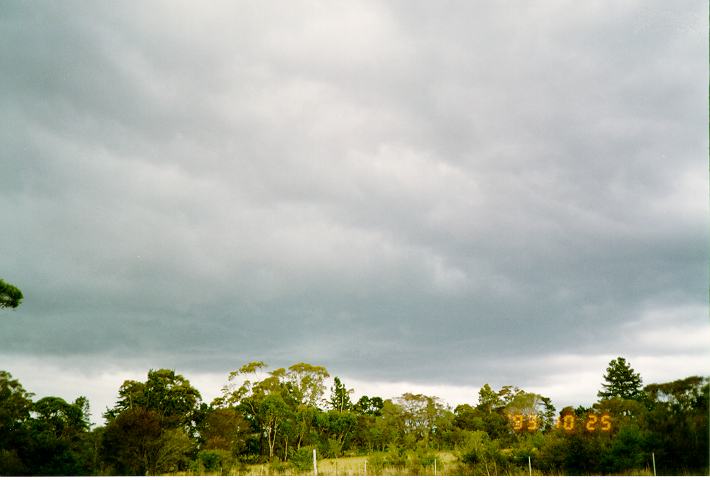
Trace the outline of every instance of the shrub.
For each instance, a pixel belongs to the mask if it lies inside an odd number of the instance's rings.
[[[290,454],[290,461],[293,466],[299,471],[303,472],[312,469],[312,453],[313,447],[310,446],[306,447],[302,447],[295,451],[292,450]]]
[[[207,472],[215,472],[230,469],[233,463],[232,457],[230,451],[216,449],[214,450],[205,450],[198,452],[197,459],[198,468]]]
[[[380,452],[376,452],[367,457],[367,462],[368,474],[374,475],[378,475],[382,474],[383,470],[387,463],[386,459],[384,454]]]

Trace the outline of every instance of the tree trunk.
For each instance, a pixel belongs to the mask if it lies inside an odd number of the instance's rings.
[[[269,427],[267,431],[267,436],[269,447],[269,457],[270,461],[273,458],[276,439],[277,433],[277,426],[273,426],[275,427]]]

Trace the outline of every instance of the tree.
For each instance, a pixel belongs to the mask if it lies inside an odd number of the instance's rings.
[[[323,367],[301,362],[289,367],[286,378],[293,389],[293,394],[299,404],[305,404],[310,406],[317,407],[325,390],[324,380],[330,376],[327,370]]]
[[[222,390],[224,396],[215,400],[215,405],[233,407],[239,410],[259,435],[260,443],[260,450],[262,450],[261,440],[266,438],[268,449],[268,458],[273,459],[280,439],[284,441],[284,454],[288,449],[290,435],[297,434],[296,443],[298,449],[309,424],[308,408],[313,408],[302,402],[318,388],[317,383],[308,373],[312,368],[319,369],[323,367],[313,367],[307,364],[298,364],[291,367],[288,372],[282,368],[271,371],[266,378],[260,379],[259,371],[268,365],[258,361],[249,363],[230,373],[229,382]],[[245,378],[240,386],[233,382],[239,377]],[[294,421],[298,421],[298,425],[294,428]]]
[[[245,449],[248,437],[252,434],[251,426],[242,413],[231,407],[224,408],[211,408],[203,417],[198,427],[200,443],[203,450],[218,450],[229,451],[231,455],[235,456]]]
[[[383,399],[380,397],[374,396],[376,397],[361,396],[360,398],[353,407],[356,412],[362,415],[376,416],[380,416],[384,403]]]
[[[481,417],[480,412],[470,405],[468,404],[462,404],[457,406],[454,410],[455,417],[453,422],[454,426],[462,430],[467,430],[471,431],[480,430],[484,430],[484,423]]]
[[[349,411],[341,412],[337,410],[332,410],[325,412],[319,412],[315,418],[315,423],[322,436],[323,444],[328,445],[328,453],[336,457],[340,456],[355,430],[357,426],[357,415]]]
[[[161,431],[159,415],[155,412],[141,407],[134,407],[123,410],[107,424],[103,436],[101,448],[102,458],[111,469],[111,473],[115,475],[137,475],[154,474],[160,443]]]
[[[0,309],[7,308],[17,308],[21,303],[23,299],[23,295],[21,291],[15,286],[5,282],[4,280],[0,278]]]
[[[51,476],[90,475],[94,469],[94,446],[89,433],[89,417],[88,400],[84,397],[80,397],[70,404],[60,397],[45,397],[33,404],[31,418],[28,422],[29,439],[27,443],[26,455],[27,463],[32,469],[32,475]]]
[[[436,432],[440,420],[444,415],[445,409],[444,405],[440,403],[439,398],[434,396],[428,396],[421,394],[405,393],[395,399],[396,403],[400,406],[402,413],[402,419],[404,423],[404,433],[413,435],[416,440],[424,440],[427,445],[430,439],[430,435]]]
[[[604,376],[604,383],[602,383],[602,389],[597,394],[600,400],[604,400],[618,397],[623,399],[638,400],[643,399],[644,395],[642,388],[642,381],[640,375],[634,371],[624,358],[618,357],[617,359],[611,360]]]
[[[269,394],[260,402],[258,410],[259,423],[262,427],[267,439],[269,451],[269,459],[273,459],[277,438],[291,412],[281,396],[277,394]]]
[[[32,406],[31,394],[24,389],[18,380],[12,378],[11,373],[4,371],[0,371],[0,476],[20,476],[30,474],[29,467],[21,457],[28,440],[27,424]]]
[[[333,410],[340,412],[351,410],[353,406],[349,395],[354,391],[351,389],[347,389],[338,377],[334,377],[334,386],[331,389],[331,396],[329,402],[329,404]]]
[[[525,420],[530,431],[541,430],[547,430],[551,428],[554,422],[555,413],[555,409],[549,398],[532,392],[526,392],[521,389],[516,389],[515,393],[506,403],[504,410],[509,416],[522,415]]]
[[[234,407],[238,406],[243,399],[253,395],[255,387],[258,383],[259,372],[267,366],[263,361],[254,361],[244,365],[237,370],[230,372],[228,378],[228,383],[221,389],[223,396],[214,399],[213,405],[221,407],[229,406]],[[238,385],[233,381],[239,377],[244,378],[241,385]]]
[[[154,412],[158,414],[161,428],[184,428],[190,432],[194,431],[194,419],[201,397],[199,391],[191,386],[190,382],[181,375],[177,374],[172,370],[162,369],[158,370],[149,370],[147,382],[140,382],[133,380],[126,380],[119,389],[119,399],[115,407],[104,414],[109,421],[123,411],[132,408],[141,407]]]
[[[506,386],[502,387],[499,392],[494,391],[489,384],[485,384],[479,391],[478,399],[478,403],[475,409],[479,412],[483,425],[483,430],[487,432],[489,436],[492,440],[498,439],[508,434],[509,428],[509,422],[503,413],[503,409],[506,404],[506,399],[511,399],[515,392],[520,391],[516,387]]]
[[[710,403],[710,380],[706,377],[695,376],[660,384],[652,384],[645,387],[649,412],[647,418],[648,428],[652,433],[652,446],[657,461],[664,474],[685,472],[689,471],[706,474],[709,463],[708,434],[709,428],[708,407]]]
[[[104,416],[108,421],[103,437],[102,454],[105,462],[112,468],[114,473],[122,475],[138,475],[174,472],[187,465],[187,456],[192,447],[192,436],[196,430],[196,421],[199,411],[200,394],[187,379],[171,370],[149,370],[147,382],[131,380],[125,381],[119,391],[119,399],[114,408],[107,411]]]
[[[646,386],[644,390],[651,401],[666,404],[676,411],[685,413],[697,408],[702,404],[703,398],[708,386],[708,378],[697,376],[690,377],[662,384],[651,384]]]
[[[498,408],[502,406],[502,404],[498,393],[497,393],[486,383],[479,391],[479,395],[477,408],[482,411],[486,413],[490,413]]]

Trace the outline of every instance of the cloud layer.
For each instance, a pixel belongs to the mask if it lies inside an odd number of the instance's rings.
[[[457,384],[495,382],[555,387],[554,374],[573,375],[554,359],[630,357],[642,362],[690,355],[689,373],[707,373],[708,343],[687,341],[687,331],[707,336],[708,171],[707,166],[707,5],[701,2],[503,2],[210,2],[110,3],[70,2],[36,5],[6,2],[0,26],[0,119],[0,217],[0,275],[22,288],[27,302],[16,312],[2,312],[0,349],[8,359],[44,359],[88,372],[86,364],[128,369],[149,363],[206,372],[225,372],[256,357],[277,364],[306,360],[359,380]]]

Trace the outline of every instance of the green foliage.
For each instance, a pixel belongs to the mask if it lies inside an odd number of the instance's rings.
[[[566,448],[567,438],[564,433],[558,431],[554,431],[543,436],[543,441],[538,450],[536,458],[536,468],[552,475],[561,475],[563,466],[565,462],[566,453],[565,448]]]
[[[4,371],[0,371],[0,448],[4,446],[2,442],[8,439],[12,431],[16,430],[22,423],[28,419],[32,405],[31,394],[24,389],[18,380],[12,378],[11,373]]]
[[[299,403],[315,407],[319,404],[325,390],[324,380],[330,376],[327,370],[321,366],[316,366],[306,363],[300,362],[289,367],[286,374],[287,380],[292,386],[295,400]]]
[[[188,468],[195,443],[193,436],[197,429],[197,421],[200,416],[199,403],[201,396],[188,380],[169,369],[149,370],[146,383],[127,379],[119,389],[119,399],[113,409],[107,411],[105,416],[108,421],[103,437],[101,457],[110,472],[121,475],[136,475],[169,473]]]
[[[286,423],[291,412],[288,406],[281,396],[275,393],[270,393],[261,400],[258,407],[257,414],[258,421],[266,434],[269,446],[269,458],[274,458],[274,450],[278,436],[283,427]]]
[[[383,399],[379,397],[374,397],[362,396],[353,407],[355,411],[363,415],[380,416],[384,405]]]
[[[26,475],[29,470],[20,457],[16,449],[10,450],[0,449],[0,475],[5,476],[17,476],[17,477]]]
[[[106,412],[105,416],[110,421],[123,411],[133,408],[140,407],[156,413],[162,428],[185,428],[192,431],[196,413],[201,396],[199,392],[181,375],[176,374],[172,369],[149,370],[147,382],[128,380],[123,383],[119,391],[119,399],[114,408]]]
[[[396,468],[402,468],[406,466],[407,460],[406,450],[403,447],[393,443],[388,446],[387,452],[385,456],[385,465]]]
[[[459,454],[461,461],[468,466],[468,473],[475,475],[497,475],[499,467],[501,469],[507,464],[508,460],[500,447],[499,441],[490,439],[486,432],[476,431],[478,432],[468,432],[464,445]]]
[[[272,459],[276,456],[287,459],[290,446],[298,449],[312,434],[313,423],[325,390],[324,381],[329,375],[325,368],[301,362],[293,365],[287,369],[279,368],[272,371],[264,378],[257,373],[267,365],[262,362],[251,362],[230,374],[228,383],[222,390],[223,396],[215,401],[215,405],[236,407],[252,425],[253,431],[260,433],[262,439],[266,439],[265,446],[260,440],[258,448],[260,454]],[[239,378],[243,379],[241,385],[233,382]]]
[[[707,403],[708,377],[693,376],[662,384],[653,384],[647,385],[644,389],[647,395],[652,401],[662,403],[674,410],[680,412],[688,412],[698,408],[702,408]]]
[[[662,384],[653,384],[646,387],[649,399],[649,411],[645,417],[646,421],[647,441],[655,453],[659,473],[668,474],[684,473],[683,469],[700,472],[710,464],[708,440],[708,432],[710,428],[708,409],[710,402],[710,383],[708,378],[695,376]]]
[[[611,360],[604,376],[604,381],[602,384],[602,388],[597,395],[602,400],[618,397],[624,399],[639,400],[643,399],[644,395],[642,388],[642,382],[640,374],[636,373],[626,361],[623,357],[618,357],[617,359]]]
[[[244,418],[243,413],[234,408],[215,408],[204,413],[197,427],[201,448],[206,450],[223,451],[227,451],[234,455],[238,455],[244,453],[247,449],[247,443],[249,438],[254,434],[250,423]]]
[[[188,436],[185,431],[178,429],[169,429],[163,431],[159,439],[155,463],[155,467],[151,471],[161,474],[168,473],[172,474],[186,470],[190,462],[190,455],[193,449],[193,441]]]
[[[123,410],[108,423],[103,434],[103,439],[101,447],[101,456],[111,475],[138,475],[155,474],[156,458],[161,445],[161,430],[159,414],[143,407],[131,407]]]
[[[269,465],[269,475],[283,475],[286,471],[288,467],[288,463],[280,461],[278,458],[274,458]]]
[[[387,465],[386,454],[379,452],[369,455],[367,461],[368,469],[368,473],[376,475],[381,475],[384,469]]]
[[[534,474],[566,475],[630,473],[648,471],[652,451],[660,474],[705,473],[708,463],[708,409],[710,390],[708,378],[690,377],[666,383],[648,385],[639,397],[637,382],[623,391],[616,386],[630,384],[617,379],[638,376],[619,358],[610,365],[610,372],[631,371],[631,375],[608,375],[607,396],[592,406],[564,407],[560,415],[575,415],[574,428],[550,428],[555,410],[548,398],[508,385],[495,392],[487,383],[480,391],[478,405],[459,404],[453,411],[433,397],[409,392],[389,400],[363,396],[352,406],[349,392],[336,376],[326,411],[321,388],[326,375],[325,369],[301,363],[260,374],[263,363],[253,362],[232,373],[222,396],[210,405],[202,404],[199,393],[186,379],[170,370],[150,370],[146,382],[128,380],[121,386],[115,407],[106,412],[107,426],[90,430],[88,401],[82,397],[70,403],[59,397],[45,397],[33,403],[32,397],[8,372],[0,372],[0,475],[153,475],[189,473],[247,473],[249,463],[269,462],[268,473],[307,472],[312,468],[312,449],[316,448],[320,459],[335,457],[342,464],[356,452],[368,454],[368,473],[431,475],[435,460],[441,474],[446,460],[448,473],[480,475],[527,475],[529,457]],[[538,415],[544,428],[514,434],[508,414]],[[608,415],[611,427],[607,432],[588,428],[590,415]]]
[[[23,295],[21,291],[16,287],[6,282],[0,278],[0,309],[7,308],[17,308],[21,304],[23,299]]]
[[[83,397],[78,398],[74,403],[69,403],[58,397],[45,397],[35,403],[32,408],[33,415],[27,423],[27,427],[30,436],[29,447],[26,453],[28,464],[33,465],[33,474],[50,476],[57,475],[88,475],[92,473],[93,469],[94,452],[89,437],[88,401]]]
[[[26,392],[19,382],[13,379],[8,372],[0,372],[0,475],[42,475],[46,476],[61,475],[89,475],[96,469],[94,444],[89,430],[88,411],[88,401],[81,397],[71,404],[58,397],[45,397],[35,403],[31,401],[32,394]]]
[[[405,393],[395,399],[395,400],[400,409],[401,422],[404,428],[403,433],[413,439],[413,443],[423,439],[427,445],[430,438],[437,430],[444,416],[444,405],[440,403],[438,397],[431,397],[421,394]]]
[[[468,404],[461,404],[456,407],[454,411],[455,418],[454,419],[454,426],[462,430],[474,431],[476,430],[484,430],[484,424],[480,412]]]
[[[502,403],[498,393],[496,393],[487,383],[479,390],[478,403],[477,408],[487,413],[489,413],[502,407]]]
[[[507,415],[522,414],[528,418],[533,417],[537,418],[538,430],[548,430],[554,425],[555,409],[550,399],[538,394],[516,389],[515,393],[506,403],[503,409]]]
[[[612,441],[608,448],[603,452],[600,461],[600,468],[603,473],[607,473],[622,472],[634,469],[641,469],[647,466],[650,460],[651,452],[645,449],[646,442],[643,433],[638,425],[625,425],[619,431]]]
[[[351,411],[340,412],[336,410],[318,413],[315,418],[315,425],[321,436],[322,443],[326,448],[329,456],[337,457],[341,455],[357,426],[357,415]]]
[[[30,466],[26,464],[22,457],[26,446],[29,441],[29,434],[27,430],[27,423],[29,419],[32,406],[31,394],[24,389],[18,380],[12,378],[11,373],[4,371],[0,371],[0,475],[28,475]]]
[[[206,449],[200,451],[197,455],[196,463],[193,469],[200,473],[208,472],[221,473],[228,473],[234,463],[232,455],[230,451],[218,449]]]
[[[297,470],[301,472],[312,470],[313,460],[312,454],[313,448],[311,445],[306,447],[302,447],[297,450],[293,451],[289,456],[290,461]]]
[[[354,391],[351,389],[347,389],[338,377],[334,377],[334,386],[331,389],[331,395],[328,403],[331,409],[341,412],[351,410],[353,406],[349,395]]]

